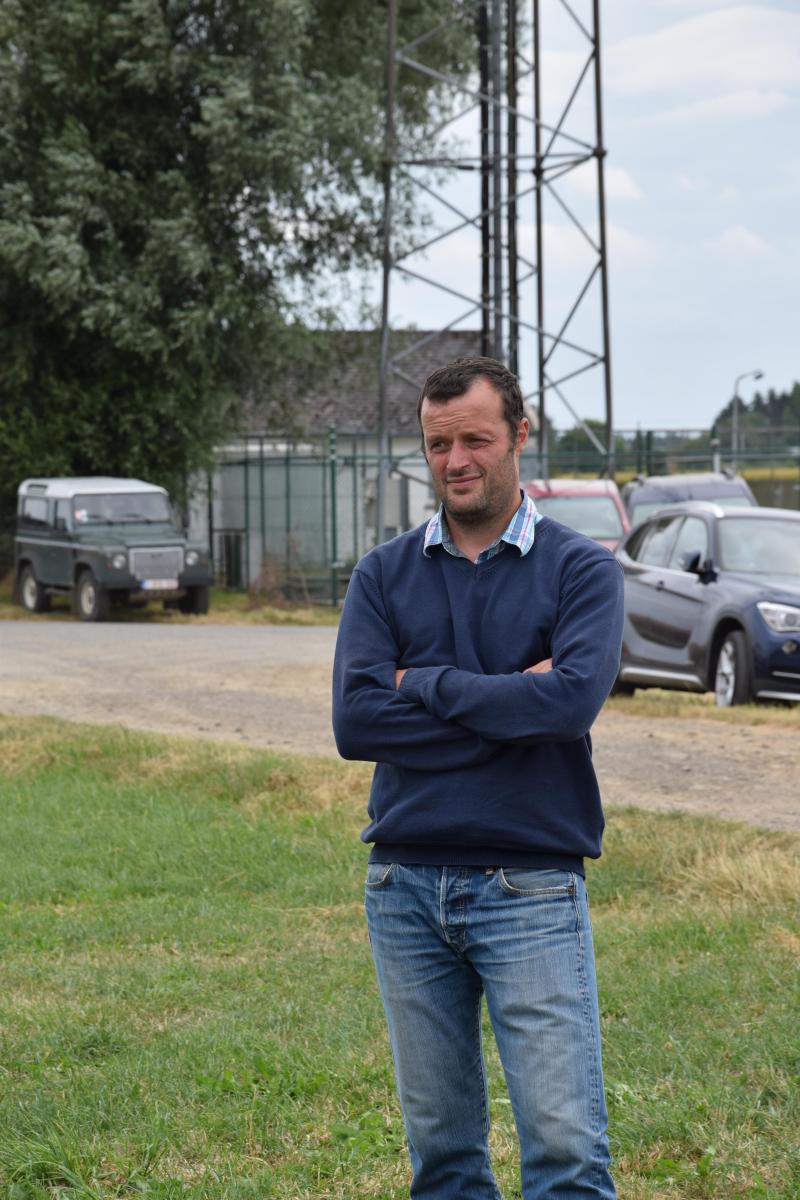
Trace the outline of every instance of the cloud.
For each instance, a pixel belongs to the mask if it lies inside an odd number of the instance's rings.
[[[698,9],[702,9],[707,11],[713,8],[721,8],[734,5],[739,5],[742,0],[656,0],[656,7],[668,9],[675,9],[680,8],[687,9],[691,8]]]
[[[710,187],[708,181],[690,175],[683,171],[676,171],[673,176],[674,185],[678,191],[686,193],[698,193],[707,192]]]
[[[648,269],[658,264],[663,258],[662,246],[655,240],[612,223],[607,223],[607,237],[609,248],[609,270],[613,277],[615,269]]]
[[[545,221],[543,230],[545,271],[549,279],[560,271],[577,271],[590,269],[596,261],[596,254],[579,231],[570,223],[553,223]],[[656,240],[634,232],[612,222],[607,222],[606,231],[609,259],[609,267],[612,277],[616,269],[648,269],[664,259],[662,245]],[[530,236],[531,244],[534,236],[534,225],[522,225],[520,241]],[[587,224],[587,232],[596,244],[599,234],[597,222]]]
[[[633,124],[648,126],[692,122],[738,120],[770,116],[791,104],[791,97],[783,92],[771,91],[766,92],[749,89],[726,94],[676,106],[658,113],[642,116],[633,120]]]
[[[750,231],[740,224],[728,228],[717,238],[704,242],[704,247],[716,257],[725,261],[735,262],[763,260],[773,257],[773,250],[769,243],[759,235]]]
[[[665,94],[713,96],[721,91],[737,91],[744,80],[756,91],[784,88],[791,92],[796,90],[798,82],[797,60],[800,43],[800,13],[751,4],[734,6],[693,16],[652,33],[625,38],[608,48],[604,57],[606,86],[616,92],[629,95]]]
[[[778,186],[781,194],[786,194],[791,195],[800,194],[800,160],[790,161],[781,163],[781,173],[784,178],[778,180]]]
[[[692,175],[683,170],[677,170],[672,173],[672,186],[674,191],[698,197],[715,195],[723,203],[729,204],[738,201],[741,197],[740,189],[730,184],[720,185],[716,183],[712,185],[710,181],[704,178]]]
[[[621,200],[641,200],[645,196],[627,169],[606,164],[604,170],[605,195],[608,199]],[[597,172],[595,163],[587,163],[571,172],[568,177],[570,185],[575,191],[585,196],[595,196],[597,191]]]

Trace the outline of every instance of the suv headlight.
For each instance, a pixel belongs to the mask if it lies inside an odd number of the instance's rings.
[[[757,607],[762,617],[771,630],[777,633],[800,631],[800,607],[771,602],[763,601],[757,603]]]
[[[115,569],[121,570],[127,566],[127,554],[120,552],[113,555],[111,559],[111,566]]]
[[[198,562],[200,557],[198,552],[194,550],[188,550],[185,556],[185,564],[190,567],[196,565]]]

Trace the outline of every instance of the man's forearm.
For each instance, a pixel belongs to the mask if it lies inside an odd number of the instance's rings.
[[[575,740],[587,733],[615,680],[618,668],[623,609],[622,580],[618,564],[610,559],[597,563],[588,571],[577,572],[563,587],[558,620],[551,633],[552,663],[543,660],[524,670],[500,675],[485,675],[448,666],[406,669],[398,682],[398,695],[423,705],[434,715],[453,722],[494,742],[527,742]]]
[[[333,672],[333,726],[339,752],[344,758],[386,763],[400,767],[432,771],[444,771],[474,765],[492,757],[499,748],[460,724],[436,717],[424,705],[402,698],[397,690],[396,667],[399,651],[377,590],[356,571],[352,578],[341,621]]]
[[[552,669],[552,659],[548,658],[537,663],[530,667],[524,669],[523,673],[544,673]],[[399,689],[403,678],[408,668],[397,668],[395,674],[395,687]]]

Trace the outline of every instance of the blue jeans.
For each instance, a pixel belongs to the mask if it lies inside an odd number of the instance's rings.
[[[481,1036],[481,998],[485,994],[518,1131],[523,1200],[613,1200],[616,1194],[609,1169],[593,950],[585,887],[582,878],[564,870],[425,866],[373,863],[367,868],[366,905],[369,934],[387,1020],[413,1173],[411,1195],[414,1200],[500,1200],[488,1153],[489,1108]]]

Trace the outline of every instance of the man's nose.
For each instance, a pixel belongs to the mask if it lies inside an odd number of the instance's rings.
[[[455,472],[462,471],[471,465],[472,459],[468,447],[455,441],[451,447],[448,459],[448,472]]]

